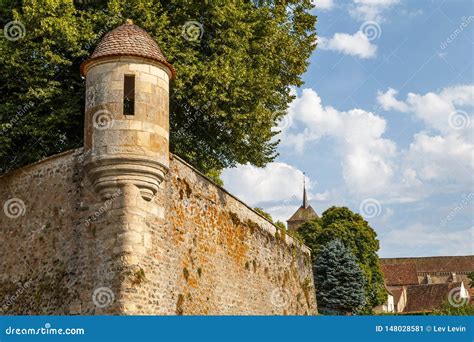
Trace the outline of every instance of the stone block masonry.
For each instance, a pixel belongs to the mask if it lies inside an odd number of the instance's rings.
[[[245,315],[249,314],[262,315],[284,314],[307,315],[317,313],[309,250],[276,230],[275,226],[177,157],[169,153],[169,81],[176,73],[149,34],[129,21],[104,36],[89,59],[81,63],[81,72],[86,78],[86,100],[84,148],[63,153],[0,177],[0,196],[4,210],[0,218],[0,314],[80,314]]]
[[[131,184],[122,186],[107,200],[101,199],[86,176],[83,161],[87,158],[81,148],[54,156],[0,177],[0,314],[66,314],[215,315],[311,315],[316,313],[316,301],[309,252],[306,247],[279,233],[274,225],[221,188],[214,184],[176,156],[170,155],[169,170],[156,195],[149,201],[143,199],[137,187]]]

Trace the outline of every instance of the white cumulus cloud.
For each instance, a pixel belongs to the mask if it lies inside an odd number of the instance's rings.
[[[465,111],[467,120],[472,123],[472,108],[474,104],[474,85],[459,85],[442,89],[440,92],[429,92],[425,94],[409,93],[405,101],[401,101],[396,98],[398,93],[395,89],[390,88],[385,92],[379,92],[377,98],[378,101],[385,110],[394,110],[407,113],[412,113],[429,127],[437,130],[441,132],[452,132],[452,124],[450,127],[450,116],[457,111],[461,110]]]
[[[437,189],[454,190],[460,187],[472,186],[472,175],[474,171],[474,144],[472,130],[474,98],[474,85],[459,85],[445,88],[438,92],[429,92],[425,94],[409,93],[405,101],[396,99],[398,92],[391,87],[384,93],[379,91],[377,99],[385,110],[393,110],[412,114],[426,125],[426,129],[416,134],[408,149],[404,154],[405,176],[404,181],[408,184],[432,182],[430,184],[436,183]]]
[[[334,5],[334,0],[312,0],[312,4],[315,5],[316,9],[326,10],[330,10],[333,9]]]
[[[399,229],[395,229],[381,236],[381,255],[384,257],[404,256],[403,253],[406,253],[407,247],[410,251],[410,256],[419,256],[432,255],[434,250],[439,255],[452,255],[454,250],[459,255],[466,255],[473,254],[474,250],[472,242],[474,239],[474,227],[459,231],[455,231],[444,229],[436,229],[430,226],[426,226],[422,224],[415,224]]]
[[[472,86],[457,86],[443,89],[436,93],[418,94],[410,93],[405,101],[397,99],[397,91],[391,88],[384,93],[379,92],[377,99],[384,109],[412,113],[426,124],[426,128],[415,134],[408,148],[400,149],[394,141],[385,137],[387,122],[382,116],[357,108],[342,112],[331,106],[324,106],[320,97],[313,89],[304,89],[298,97],[291,103],[288,113],[294,123],[291,128],[281,134],[281,145],[294,148],[297,154],[309,149],[308,145],[315,149],[315,144],[324,137],[332,139],[335,158],[338,158],[347,193],[360,198],[374,196],[387,203],[404,203],[420,200],[435,192],[448,193],[472,186],[472,174],[474,174],[474,145],[472,131],[469,125],[472,121]],[[465,112],[459,112],[466,115],[465,127],[453,128],[449,122],[451,113],[458,111],[462,108]]]
[[[354,0],[352,4],[349,9],[349,13],[356,19],[362,21],[374,21],[381,22],[385,20],[384,12],[390,9],[396,5],[400,3],[400,0]]]
[[[327,50],[334,51],[364,59],[372,58],[376,56],[377,50],[377,46],[371,43],[368,37],[361,31],[358,31],[352,35],[345,33],[335,33],[332,38],[319,37],[318,42],[318,47],[323,50]]]
[[[323,106],[319,95],[312,89],[304,89],[300,96],[291,103],[288,113],[296,125],[295,129],[284,132],[281,138],[283,146],[293,146],[297,152],[302,152],[307,144],[318,141],[322,137],[334,138],[337,154],[340,159],[344,179],[351,191],[362,193],[375,193],[382,190],[390,180],[394,173],[393,159],[396,155],[396,143],[382,137],[386,129],[386,122],[383,118],[372,113],[358,108],[347,111],[340,111],[330,106]]]
[[[299,200],[302,198],[303,178],[303,172],[288,164],[281,162],[273,162],[268,164],[263,168],[259,168],[248,164],[224,170],[222,178],[227,189],[239,198],[251,206],[255,206],[260,203],[269,202],[287,202],[295,200]],[[306,183],[307,189],[312,189],[312,183],[310,179],[306,178]]]
[[[399,92],[392,88],[390,88],[384,93],[380,91],[379,91],[377,96],[377,100],[381,105],[384,110],[395,110],[403,112],[405,112],[408,110],[408,106],[403,102],[396,99],[396,96]]]
[[[303,89],[290,104],[287,115],[292,124],[277,137],[281,139],[281,147],[303,155],[318,153],[319,144],[324,140],[324,148],[329,148],[333,159],[331,165],[339,165],[339,169],[331,170],[335,175],[341,174],[341,182],[328,190],[323,183],[321,193],[309,192],[308,196],[314,205],[319,203],[321,209],[334,205],[350,205],[356,208],[362,199],[375,198],[386,208],[390,204],[418,202],[436,194],[448,194],[472,189],[472,176],[474,172],[474,146],[472,130],[469,126],[453,128],[449,124],[450,111],[464,111],[472,121],[472,96],[473,86],[460,85],[425,94],[409,93],[405,100],[399,99],[397,91],[392,88],[378,94],[377,98],[382,108],[411,114],[423,122],[426,126],[414,135],[411,142],[406,148],[402,148],[394,141],[386,137],[387,120],[380,115],[356,107],[345,111],[324,104],[315,89]],[[302,191],[302,171],[293,166],[282,162],[273,162],[262,168],[242,164],[236,168],[224,170],[222,177],[227,189],[252,206],[261,206],[276,219],[286,220],[301,203]],[[307,186],[310,191],[315,187],[315,182],[307,178]]]

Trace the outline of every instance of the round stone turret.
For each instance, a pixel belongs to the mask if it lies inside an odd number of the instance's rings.
[[[169,167],[169,80],[175,76],[175,70],[167,61],[157,44],[146,31],[135,25],[130,21],[107,33],[99,43],[90,58],[81,64],[81,74],[86,77],[85,134],[85,168],[96,190],[103,199],[109,198],[123,185],[132,184],[138,187],[143,198],[149,200],[157,191]]]

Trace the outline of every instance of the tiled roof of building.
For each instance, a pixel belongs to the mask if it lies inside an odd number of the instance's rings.
[[[407,287],[407,303],[404,312],[415,312],[430,311],[441,308],[442,306],[448,299],[449,292],[454,288],[462,286],[460,281],[455,283],[424,284],[422,285],[411,285]]]
[[[415,264],[418,273],[452,272],[456,273],[465,272],[474,272],[474,255],[470,255],[466,256],[451,256],[429,257],[400,258],[381,258],[381,265],[388,265],[406,263],[411,263]]]
[[[401,287],[399,288],[391,288],[391,293],[394,298],[394,303],[396,304],[398,303],[403,292],[403,288]]]
[[[413,263],[404,263],[400,264],[386,265],[382,263],[381,265],[381,269],[384,275],[385,283],[387,286],[410,285],[418,285],[418,279],[416,265]]]
[[[298,221],[307,221],[318,217],[318,216],[312,207],[309,204],[306,208],[302,205],[287,221],[287,222]]]
[[[126,56],[131,56],[147,58],[164,64],[170,69],[173,78],[175,75],[175,70],[167,61],[164,55],[158,45],[146,31],[134,24],[129,20],[124,24],[107,33],[98,44],[90,58],[85,61],[81,64],[81,74],[84,74],[86,65],[92,61],[107,57]]]
[[[317,218],[318,218],[318,216],[313,208],[309,205],[307,197],[306,188],[305,178],[303,178],[303,202],[302,204],[297,210],[287,221],[287,223],[301,224],[312,219]]]

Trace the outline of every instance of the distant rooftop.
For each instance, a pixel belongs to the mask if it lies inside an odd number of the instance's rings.
[[[305,178],[303,178],[303,201],[302,205],[298,209],[287,221],[289,228],[291,228],[290,225],[295,228],[297,228],[297,225],[318,217],[315,211],[308,202],[305,184]]]
[[[302,221],[307,221],[318,217],[318,216],[314,210],[310,205],[305,208],[303,205],[287,220],[287,222]]]
[[[426,284],[422,285],[411,285],[407,287],[407,305],[404,312],[418,312],[429,311],[441,308],[444,303],[447,302],[450,291],[453,289],[461,287],[461,282],[457,282],[453,283]]]
[[[387,286],[408,285],[417,285],[418,283],[417,269],[415,263],[410,263],[392,264],[386,265],[382,263],[381,265],[381,269],[384,275],[385,282]]]
[[[416,265],[417,274],[430,273],[441,273],[448,272],[461,273],[474,272],[474,255],[467,255],[465,256],[446,256],[424,257],[389,258],[381,258],[381,264],[385,266],[390,265],[407,263],[411,263]]]

